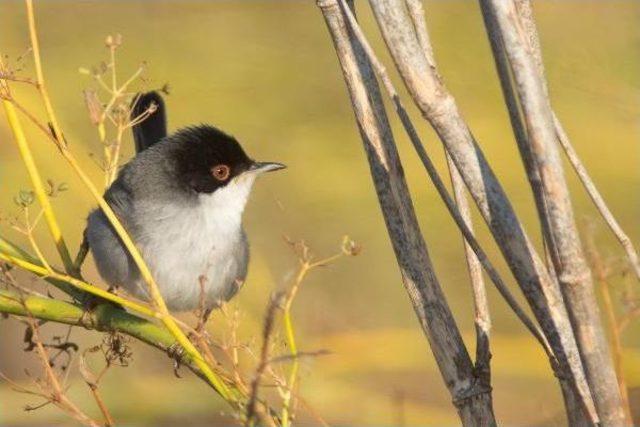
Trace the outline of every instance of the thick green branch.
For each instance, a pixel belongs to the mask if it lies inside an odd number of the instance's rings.
[[[38,319],[82,327],[86,329],[107,332],[119,332],[137,339],[160,350],[166,351],[177,342],[171,333],[163,327],[145,319],[129,313],[109,303],[100,304],[89,312],[79,305],[54,299],[31,295],[21,295],[16,292],[5,290],[0,290],[0,313],[4,313],[19,316],[28,316],[29,314]],[[199,376],[203,377],[189,355],[185,354],[180,361]]]
[[[88,329],[107,332],[116,331],[133,337],[145,343],[164,351],[177,343],[172,334],[164,327],[143,318],[129,313],[119,307],[72,286],[66,282],[49,277],[42,278],[80,302],[93,298],[99,303],[89,312],[79,305],[54,299],[27,295],[22,299],[21,295],[11,291],[0,290],[0,312],[22,316],[26,316],[30,312],[34,317],[45,320],[78,326]],[[0,237],[0,251],[14,257],[40,266],[39,261],[16,245]],[[203,376],[190,355],[185,353],[180,361],[211,385]]]

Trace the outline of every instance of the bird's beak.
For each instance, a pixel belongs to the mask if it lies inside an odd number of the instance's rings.
[[[286,165],[280,163],[274,162],[254,162],[251,166],[249,170],[254,171],[261,174],[261,173],[279,170],[286,168]]]

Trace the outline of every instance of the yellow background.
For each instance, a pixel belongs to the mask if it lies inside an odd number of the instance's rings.
[[[319,414],[332,424],[391,425],[403,418],[409,425],[456,424],[458,419],[403,289],[379,209],[337,61],[321,15],[313,1],[62,1],[35,2],[44,66],[54,104],[71,147],[98,183],[103,177],[90,154],[101,155],[97,134],[87,118],[81,91],[95,84],[77,70],[106,60],[105,35],[121,33],[125,43],[118,53],[118,69],[124,78],[143,60],[148,64],[148,89],[170,83],[171,93],[167,100],[170,129],[201,122],[211,123],[235,135],[253,158],[285,162],[290,168],[258,181],[244,220],[252,246],[251,276],[236,301],[242,312],[242,337],[257,340],[261,318],[270,292],[288,284],[297,262],[281,237],[304,238],[319,256],[334,253],[345,233],[364,246],[361,254],[315,272],[303,286],[294,308],[301,350],[328,349],[333,354],[304,362],[301,393]],[[628,1],[551,2],[535,0],[535,10],[554,107],[610,207],[634,241],[640,242],[639,108],[640,80],[640,3]],[[532,238],[539,244],[539,231],[532,199],[504,108],[478,6],[474,1],[427,1],[427,20],[441,72]],[[175,379],[166,356],[136,345],[132,367],[110,371],[101,388],[117,422],[130,425],[171,425],[188,421],[199,424],[218,419],[222,406],[207,388],[185,371],[182,379]],[[492,338],[494,399],[497,418],[506,424],[535,424],[563,422],[559,390],[543,354],[491,287],[489,291],[494,326]],[[395,119],[391,117],[420,222],[441,284],[473,354],[473,312],[459,235]],[[44,176],[69,183],[70,191],[53,200],[65,234],[75,249],[93,201],[47,141],[33,129],[27,129]],[[30,185],[3,117],[0,121],[0,210],[5,216],[16,212],[11,197]],[[22,406],[35,400],[0,386],[0,424],[70,424],[64,415],[51,407],[24,414]],[[17,0],[1,0],[0,5],[0,52],[14,58],[26,50],[28,43],[24,5]],[[622,254],[567,165],[577,218],[583,230],[592,222],[602,256],[620,258]],[[13,378],[24,379],[21,327],[4,320],[0,324],[0,368]],[[636,323],[625,335],[625,370],[630,388],[640,387],[640,332]],[[423,120],[411,109],[430,155],[445,174],[441,144]],[[388,65],[392,67],[365,1],[358,4],[363,27]],[[510,283],[514,284],[484,225],[476,221],[479,237]],[[81,380],[75,379],[69,392],[88,413],[98,414]],[[33,88],[13,85],[16,96],[32,109],[39,105]],[[100,335],[78,331],[73,334],[84,347],[99,343]],[[57,259],[42,225],[39,235],[52,261]],[[84,272],[91,280],[99,280],[90,260]],[[2,234],[18,239],[5,222],[0,224]],[[26,59],[23,75],[33,75],[30,60]],[[131,157],[131,141],[127,138],[124,157]],[[625,279],[616,276],[612,282],[620,289]],[[638,401],[640,392],[630,393]]]

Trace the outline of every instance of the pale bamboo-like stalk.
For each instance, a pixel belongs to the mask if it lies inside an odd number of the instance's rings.
[[[490,339],[491,321],[485,285],[482,273],[482,266],[472,246],[467,241],[462,232],[466,263],[472,288],[475,314],[476,344],[476,369],[487,378],[490,378]],[[473,224],[464,183],[451,157],[445,150],[445,154],[456,206],[470,233],[473,233]],[[428,61],[435,68],[436,63],[425,22],[422,18],[425,14],[421,1],[408,1],[407,5],[419,42]],[[396,104],[401,104],[390,79],[386,76],[388,82],[383,86],[393,89],[392,99],[394,95],[398,100]],[[374,64],[380,61],[372,60]],[[366,50],[373,52],[372,48]]]
[[[413,124],[410,119],[388,74],[385,67],[375,54],[350,9],[345,8],[345,12],[354,35],[361,44],[382,84],[393,103],[404,128],[437,191],[460,230],[468,246],[473,252],[474,257],[485,270],[492,281],[509,306],[532,334],[540,343],[547,354],[553,359],[552,352],[546,339],[540,330],[520,306],[480,245],[475,238],[467,220],[449,194],[432,161],[427,153]],[[485,305],[486,297],[478,296],[478,304],[481,306]]]
[[[586,169],[563,127],[556,114],[552,111],[555,130],[558,141],[562,147],[569,161],[595,206],[623,248],[636,277],[640,280],[640,259],[632,241],[616,219]],[[524,31],[531,47],[531,51],[535,59],[540,73],[543,78],[544,90],[548,95],[548,90],[544,78],[545,74],[538,34],[534,19],[530,0],[516,0],[517,8],[522,22]]]
[[[530,184],[535,193],[541,184],[539,173],[531,160],[532,156],[527,140],[526,129],[522,120],[519,107],[511,80],[510,72],[499,72],[498,75],[514,135],[525,167]],[[503,52],[501,40],[486,8],[482,8],[483,17],[491,46],[495,64],[498,70],[509,70],[507,59]],[[574,396],[570,385],[561,382],[567,417],[570,425],[584,425],[589,423],[578,399]],[[558,282],[546,242],[543,239],[545,261],[550,277],[554,284]],[[544,203],[543,199],[535,198],[536,203]],[[539,209],[545,209],[543,204]]]
[[[372,67],[361,45],[349,29],[347,20],[338,0],[321,0],[317,3],[322,12],[334,45],[351,100],[369,163],[372,177],[392,245],[401,271],[402,279],[419,321],[430,344],[438,365],[464,425],[495,425],[490,390],[484,383],[475,380],[473,365],[434,273],[412,204],[395,143]]]
[[[577,394],[576,401],[582,404],[592,420],[597,421],[597,415],[585,376],[576,342],[560,290],[550,277],[543,263],[519,221],[504,191],[465,122],[453,98],[442,81],[434,64],[430,63],[423,50],[422,46],[409,17],[404,0],[370,0],[372,8],[386,44],[405,84],[416,105],[436,131],[454,162],[512,271],[524,293],[550,344],[558,361],[558,377],[564,390]]]
[[[525,23],[514,1],[482,0],[480,5],[489,11],[485,14],[497,31],[509,64],[527,132],[526,144],[530,154],[522,159],[530,164],[528,169],[537,169],[539,180],[532,185],[545,238],[570,317],[587,378],[601,423],[614,426],[626,423],[618,386],[595,296],[592,277],[584,254],[574,218],[573,210],[557,144],[556,129],[545,83],[535,56],[531,53],[535,48],[532,44],[530,34],[536,25],[530,17]],[[503,74],[509,70],[498,69]],[[503,52],[493,52],[499,55]]]
[[[466,262],[472,289],[475,314],[476,344],[476,356],[475,365],[479,375],[490,377],[490,361],[491,357],[490,344],[491,319],[489,309],[486,289],[482,273],[482,266],[472,247],[467,241],[463,233],[463,242]],[[473,233],[473,224],[465,187],[460,175],[450,156],[445,153],[455,202],[457,207],[470,232]]]

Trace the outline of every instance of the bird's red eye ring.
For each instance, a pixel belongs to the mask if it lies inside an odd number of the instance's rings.
[[[230,170],[229,166],[222,164],[216,166],[211,169],[212,175],[219,181],[224,181],[228,178],[230,174]]]

